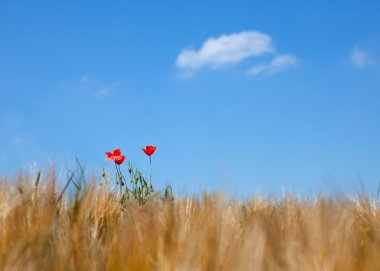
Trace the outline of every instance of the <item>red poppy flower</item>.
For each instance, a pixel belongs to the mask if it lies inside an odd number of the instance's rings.
[[[157,148],[156,146],[146,146],[145,150],[143,147],[142,149],[145,153],[146,154],[149,156],[150,156],[154,153]]]
[[[114,156],[113,159],[115,163],[119,165],[123,163],[125,159],[125,156],[121,155],[119,156]]]
[[[112,152],[106,152],[107,157],[105,161],[114,160],[115,163],[119,165],[123,163],[125,159],[125,156],[121,155],[121,151],[120,149],[116,149]]]

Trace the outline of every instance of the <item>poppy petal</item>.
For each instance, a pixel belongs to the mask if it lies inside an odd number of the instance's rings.
[[[146,154],[149,156],[151,156],[155,151],[157,147],[155,146],[146,146],[145,149],[143,147],[142,149],[145,153]]]
[[[114,156],[113,159],[115,162],[115,163],[119,165],[123,163],[125,159],[125,156],[121,155],[119,156]]]
[[[121,154],[121,150],[120,149],[116,149],[113,151],[113,155],[116,156],[120,156]]]
[[[107,157],[106,160],[107,161],[111,160],[113,155],[111,152],[106,152]]]

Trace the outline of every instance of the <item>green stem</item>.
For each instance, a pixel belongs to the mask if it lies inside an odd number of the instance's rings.
[[[150,162],[150,186],[152,183],[152,167],[151,156],[149,156]]]
[[[120,195],[122,195],[122,189],[123,181],[122,174],[120,169],[120,165],[118,166],[119,170],[120,176],[119,182],[120,181],[119,185],[120,191]]]
[[[122,174],[120,169],[120,165],[118,165],[115,163],[116,170],[117,172],[117,176],[119,184],[120,196],[122,193],[122,187],[123,181]]]

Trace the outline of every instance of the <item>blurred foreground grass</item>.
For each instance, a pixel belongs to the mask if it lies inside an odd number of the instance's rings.
[[[150,198],[143,206],[132,199],[121,205],[118,193],[111,192],[106,185],[99,186],[96,181],[89,181],[87,186],[71,196],[60,197],[62,189],[57,189],[55,183],[55,173],[43,176],[36,187],[34,179],[27,175],[21,175],[11,180],[1,179],[0,184],[0,270],[176,270],[375,270],[380,270],[380,223],[379,208],[365,196],[354,198],[340,198],[317,196],[313,199],[305,200],[290,195],[279,198],[266,199],[256,196],[243,202],[217,194],[203,194],[196,197],[184,197],[163,203],[158,196]]]

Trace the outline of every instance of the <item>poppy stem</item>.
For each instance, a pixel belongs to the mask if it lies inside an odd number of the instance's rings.
[[[152,183],[152,167],[151,156],[149,156],[150,162],[150,186]]]
[[[117,181],[119,185],[120,192],[120,196],[122,194],[122,190],[123,180],[122,174],[120,169],[120,165],[117,165],[115,162],[115,165],[117,173]]]

